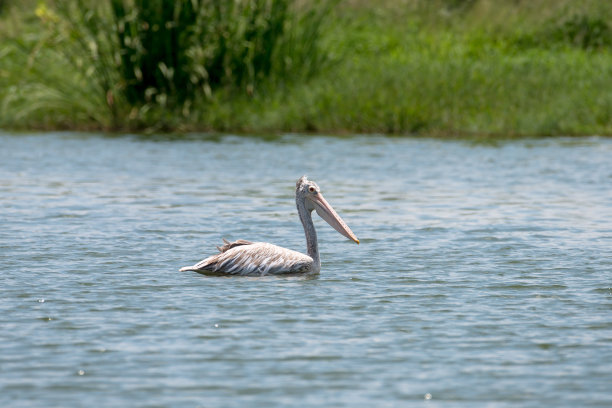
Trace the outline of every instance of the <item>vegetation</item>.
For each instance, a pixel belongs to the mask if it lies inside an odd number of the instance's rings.
[[[240,132],[345,132],[444,135],[500,135],[612,134],[612,13],[612,6],[597,0],[542,0],[501,2],[492,0],[388,0],[374,3],[363,0],[328,1],[252,0],[233,1],[213,0],[157,1],[129,0],[56,0],[33,4],[0,0],[0,128],[84,128],[118,130],[181,131],[204,130]]]

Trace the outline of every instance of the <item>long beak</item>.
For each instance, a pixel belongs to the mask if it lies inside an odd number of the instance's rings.
[[[320,193],[313,197],[309,197],[315,205],[315,209],[318,215],[337,231],[344,236],[359,244],[359,240],[326,200]]]

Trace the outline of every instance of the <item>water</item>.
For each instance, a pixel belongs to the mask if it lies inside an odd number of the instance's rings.
[[[32,135],[3,133],[0,142],[0,407],[130,406],[185,407],[399,407],[562,407],[612,406],[612,140],[599,138],[528,140],[486,145],[467,142],[373,137],[340,138],[287,136],[271,139],[194,135],[185,140],[69,133]],[[304,173],[318,182],[329,201],[362,241],[357,247],[315,216],[323,262],[321,275],[314,278],[223,278],[176,271],[215,252],[221,238],[262,240],[304,251],[304,237],[293,202],[294,182]]]

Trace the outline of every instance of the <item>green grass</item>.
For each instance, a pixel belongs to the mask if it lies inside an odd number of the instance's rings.
[[[315,7],[290,16],[284,23],[289,31],[262,46],[263,33],[246,50],[259,49],[267,63],[256,62],[238,46],[224,54],[230,73],[217,75],[215,82],[193,73],[205,62],[181,65],[183,85],[170,82],[167,75],[130,97],[129,87],[137,82],[122,70],[148,66],[137,59],[152,57],[147,54],[132,55],[131,62],[115,65],[101,57],[109,39],[93,29],[86,30],[84,46],[67,45],[56,25],[52,31],[40,30],[41,18],[35,18],[25,9],[7,12],[15,22],[0,29],[7,40],[0,48],[0,127],[73,128],[128,130],[218,131],[267,133],[290,132],[415,134],[448,136],[461,135],[495,136],[612,134],[612,6],[598,1],[564,1],[542,0],[502,3],[490,0],[386,1],[372,5],[362,0],[340,2],[331,12]],[[205,39],[204,46],[190,38],[191,49],[220,50],[214,38],[199,32],[196,38]],[[251,10],[229,20],[244,18],[255,13]],[[92,43],[99,42],[96,53],[92,53]],[[244,30],[236,38],[246,38]]]

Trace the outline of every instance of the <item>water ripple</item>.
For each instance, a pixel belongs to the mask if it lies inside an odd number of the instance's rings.
[[[0,163],[0,267],[0,406],[290,406],[496,406],[611,406],[612,324],[611,254],[612,191],[609,187],[611,140],[603,138],[516,141],[485,145],[466,142],[375,137],[333,138],[290,135],[267,140],[235,136],[190,136],[178,141],[168,137],[108,137],[92,134],[1,135]],[[214,252],[222,237],[264,240],[303,251],[304,239],[293,201],[294,181],[304,173],[318,181],[328,199],[362,240],[357,247],[316,218],[322,256],[322,274],[308,277],[213,277],[176,271]]]

